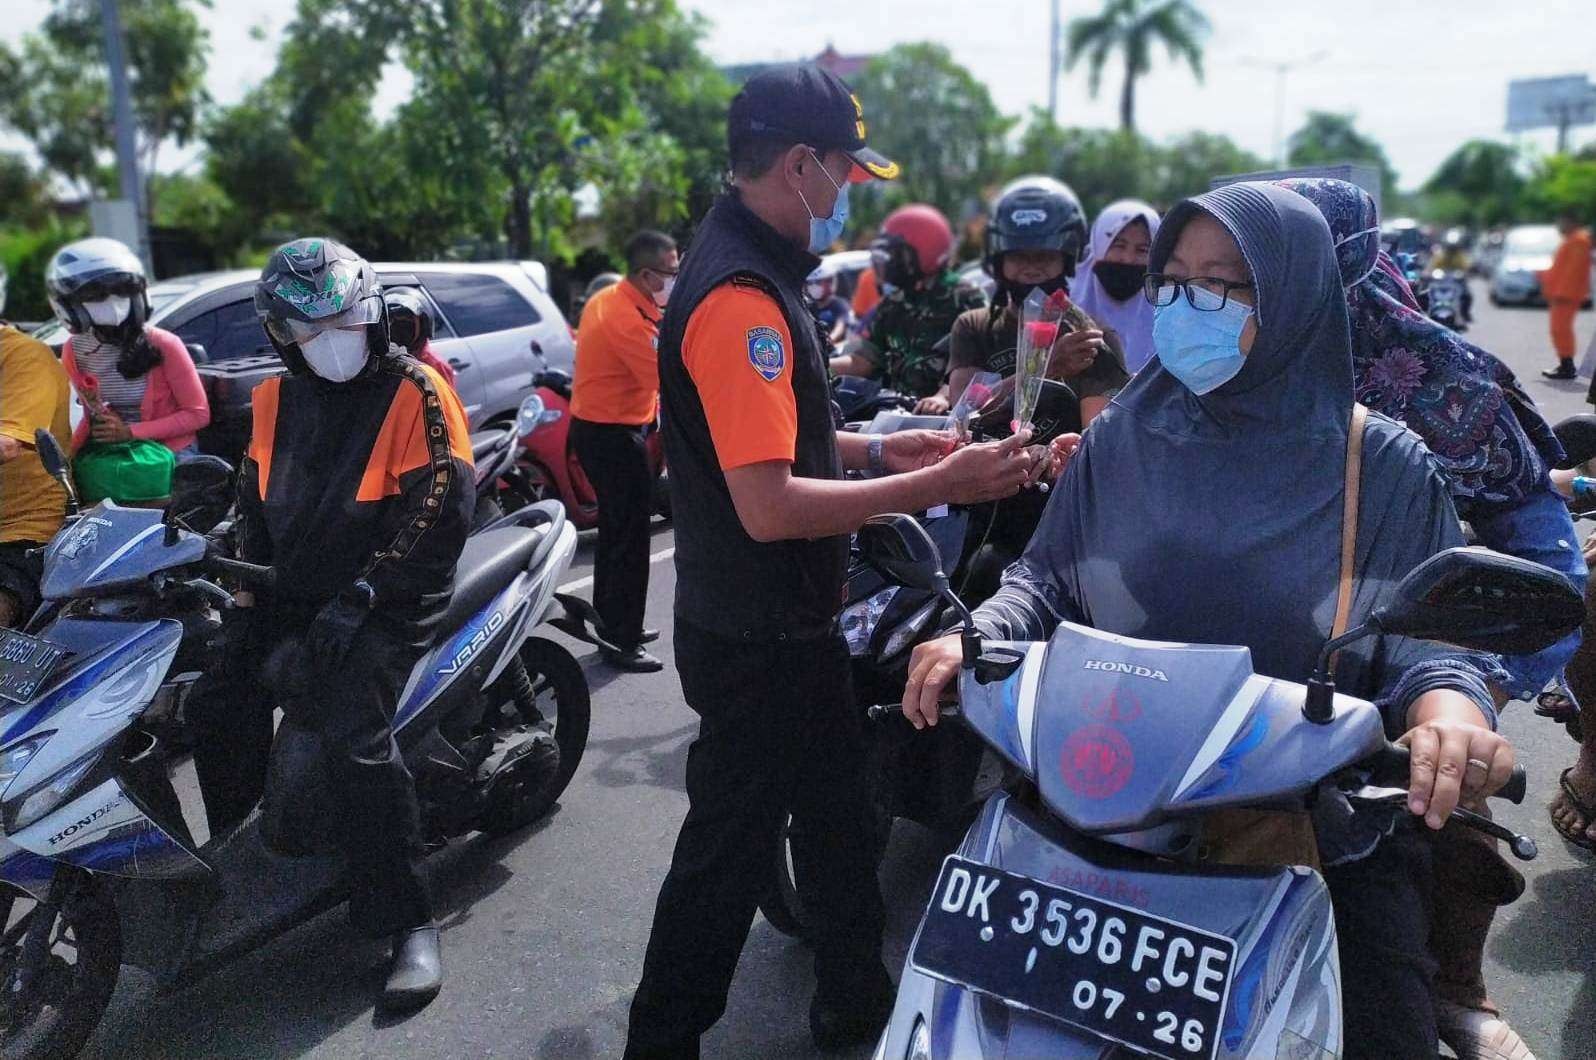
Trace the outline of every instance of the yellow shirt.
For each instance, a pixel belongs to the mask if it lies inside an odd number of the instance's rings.
[[[24,444],[24,453],[0,465],[0,543],[17,542],[47,543],[60,528],[64,517],[65,495],[59,484],[46,472],[33,446],[36,429],[47,428],[64,446],[70,444],[71,430],[69,413],[70,383],[62,366],[47,346],[10,326],[0,325],[0,434]]]
[[[584,308],[578,328],[571,415],[589,422],[638,426],[651,422],[656,415],[659,389],[657,347],[661,310],[630,281],[624,280],[595,293]]]

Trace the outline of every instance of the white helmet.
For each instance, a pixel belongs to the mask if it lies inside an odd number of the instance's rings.
[[[0,318],[4,318],[3,317],[7,296],[9,276],[6,268],[3,262],[0,262]]]
[[[126,245],[114,239],[98,237],[70,242],[55,253],[46,269],[45,283],[48,299],[57,317],[70,331],[81,334],[96,328],[107,334],[141,330],[148,316],[147,281],[143,263]]]

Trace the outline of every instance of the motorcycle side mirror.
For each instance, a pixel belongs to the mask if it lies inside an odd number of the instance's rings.
[[[1370,617],[1381,631],[1420,639],[1443,642],[1469,649],[1509,654],[1527,654],[1542,650],[1581,627],[1584,617],[1584,599],[1566,577],[1544,565],[1479,547],[1458,547],[1436,554],[1408,574],[1397,587],[1395,599]]]
[[[1529,654],[1547,647],[1581,627],[1585,613],[1583,597],[1566,577],[1540,564],[1478,547],[1456,547],[1433,555],[1401,580],[1390,603],[1376,610],[1362,625],[1328,642],[1322,649],[1303,708],[1309,721],[1326,724],[1333,716],[1334,685],[1329,666],[1337,650],[1361,638],[1386,633],[1451,644],[1467,649],[1509,654]]]
[[[961,634],[962,665],[966,669],[975,669],[980,680],[1005,678],[1017,664],[1006,655],[1000,659],[986,657],[970,610],[952,589],[936,544],[918,521],[907,514],[893,513],[870,517],[857,534],[857,545],[863,558],[878,569],[888,580],[918,590],[935,593],[951,605],[961,617],[963,628]]]
[[[176,544],[176,524],[180,519],[184,525],[198,533],[207,533],[227,515],[234,498],[234,468],[226,460],[210,455],[202,455],[178,465],[173,472],[170,498],[167,508],[168,541]]]
[[[62,486],[67,495],[67,511],[70,516],[78,511],[78,499],[68,471],[68,460],[63,449],[49,430],[41,428],[36,430],[34,438],[36,451],[46,472]]]
[[[1558,466],[1566,468],[1575,468],[1596,458],[1596,414],[1576,414],[1560,421],[1554,426],[1553,431],[1566,453],[1566,459]]]

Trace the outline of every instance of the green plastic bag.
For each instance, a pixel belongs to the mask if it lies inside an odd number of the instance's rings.
[[[109,499],[120,504],[145,504],[169,497],[176,458],[172,450],[160,442],[137,439],[129,441],[105,444],[91,443],[77,453],[73,460],[73,474],[80,501],[86,505]]]

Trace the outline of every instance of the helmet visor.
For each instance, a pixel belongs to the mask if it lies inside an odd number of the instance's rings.
[[[378,322],[381,318],[383,302],[380,295],[374,294],[360,300],[341,313],[311,321],[280,317],[270,314],[263,317],[264,328],[281,344],[302,344],[317,335],[328,331],[362,329]]]

